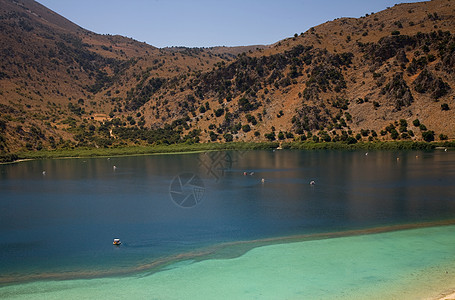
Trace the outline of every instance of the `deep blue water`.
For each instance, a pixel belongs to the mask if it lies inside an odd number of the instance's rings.
[[[225,242],[352,229],[455,218],[455,153],[442,151],[422,152],[384,152],[312,151],[282,151],[220,152],[150,156],[32,161],[0,166],[0,282],[20,280],[22,275],[73,272],[80,274],[102,271],[108,272],[112,268],[128,268],[153,262],[157,258],[187,252],[207,246]],[[118,237],[124,242],[120,247],[112,246],[112,239]],[[191,185],[183,185],[188,179]],[[308,184],[314,179],[315,185]]]

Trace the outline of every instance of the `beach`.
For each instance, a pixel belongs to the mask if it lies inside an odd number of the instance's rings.
[[[445,295],[436,299],[440,300],[451,300],[455,299],[455,292],[452,292],[452,293]]]

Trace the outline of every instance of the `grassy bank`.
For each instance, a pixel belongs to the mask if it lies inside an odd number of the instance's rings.
[[[311,142],[300,142],[282,143],[282,149],[316,150],[327,150],[331,149],[336,150],[336,149],[345,150],[431,150],[437,147],[444,147],[451,148],[455,147],[455,142],[435,143],[422,142],[404,141],[392,141],[382,142],[379,141],[375,142],[366,142],[351,144],[340,142],[319,143]]]
[[[190,144],[157,145],[155,146],[133,146],[110,148],[83,148],[19,152],[17,153],[0,155],[0,162],[12,162],[24,159],[43,159],[73,157],[73,158],[82,157],[113,156],[140,155],[167,153],[176,153],[206,151],[237,150],[247,150],[274,149],[279,147],[279,142],[273,142],[251,143],[245,142],[232,142],[230,143],[212,143]],[[455,142],[437,142],[431,143],[423,142],[401,141],[393,141],[389,142],[370,142],[350,144],[339,142],[318,143],[312,142],[285,142],[280,145],[284,149],[313,150],[431,150],[438,147],[455,148]]]
[[[244,150],[267,149],[272,149],[277,148],[280,144],[273,142],[266,142],[264,143],[215,143],[193,144],[177,144],[167,145],[145,146],[133,146],[109,148],[84,148],[66,149],[52,150],[30,151],[19,152],[14,154],[8,154],[0,157],[0,162],[11,162],[24,159],[39,159],[62,158],[70,157],[74,158],[83,157],[114,156],[141,155],[168,153],[180,153],[189,152],[210,151],[233,150]]]

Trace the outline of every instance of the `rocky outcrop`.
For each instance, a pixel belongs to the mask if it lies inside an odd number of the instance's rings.
[[[393,102],[397,110],[401,110],[402,107],[409,106],[413,102],[413,98],[412,93],[406,82],[403,77],[403,73],[396,73],[386,86],[381,90],[381,93],[386,96],[389,100]]]
[[[446,95],[450,89],[450,87],[441,77],[437,77],[427,69],[424,69],[419,75],[413,83],[415,91],[419,93],[425,94],[426,93],[430,93],[432,98],[436,100]]]

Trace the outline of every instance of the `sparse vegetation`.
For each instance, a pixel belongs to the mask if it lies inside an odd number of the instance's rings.
[[[0,154],[5,156],[22,151],[70,151],[173,145],[190,145],[208,142],[227,143],[244,140],[289,142],[297,140],[315,144],[361,145],[366,142],[375,143],[383,140],[410,141],[447,141],[450,137],[444,134],[454,129],[435,125],[435,115],[453,118],[452,103],[454,98],[455,40],[454,31],[445,24],[453,14],[453,4],[447,2],[447,8],[429,4],[433,8],[420,19],[409,20],[403,17],[408,12],[397,7],[386,20],[378,14],[368,18],[337,23],[335,32],[325,24],[267,48],[194,48],[176,47],[159,49],[118,36],[102,36],[86,31],[60,30],[37,18],[20,14],[3,15],[0,19],[2,30],[2,60],[0,64],[0,81],[7,83],[0,93]],[[421,10],[412,8],[413,14]]]
[[[424,140],[424,141],[429,142],[435,141],[434,140],[434,131],[424,131],[423,133],[422,131],[422,136]]]

